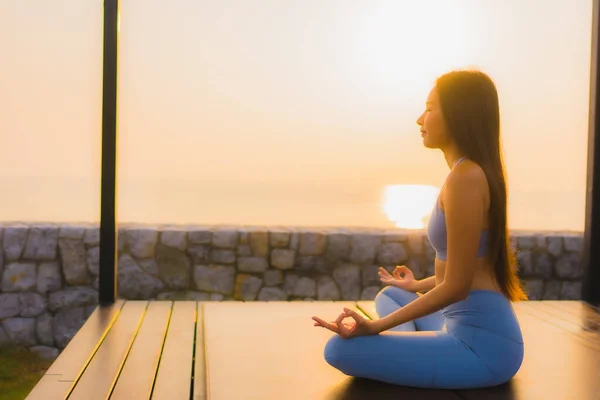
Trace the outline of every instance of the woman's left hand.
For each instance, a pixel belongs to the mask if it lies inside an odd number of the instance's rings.
[[[348,308],[344,308],[344,310],[334,322],[327,322],[316,316],[312,318],[315,322],[314,326],[320,326],[328,329],[344,338],[350,338],[359,336],[376,335],[378,334],[374,326],[372,321],[365,318],[357,312]],[[344,318],[351,318],[354,320],[349,322],[344,322]]]

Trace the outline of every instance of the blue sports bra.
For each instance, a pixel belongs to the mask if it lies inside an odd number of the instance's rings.
[[[436,258],[442,260],[446,260],[447,250],[447,238],[445,214],[439,205],[439,196],[431,213],[431,214],[427,228],[427,235],[430,242],[436,253]],[[481,234],[478,249],[477,256],[482,258],[485,254],[487,249],[488,235],[488,230],[483,230]],[[462,157],[455,163],[453,168],[466,158]]]

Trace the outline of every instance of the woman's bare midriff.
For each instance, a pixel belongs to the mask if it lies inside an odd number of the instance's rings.
[[[492,268],[485,258],[478,258],[476,269],[470,290],[490,290],[502,293],[494,278]],[[435,262],[435,268],[436,286],[442,283],[444,279],[446,262],[445,261],[436,259]]]
[[[489,290],[503,293],[497,284],[494,275],[493,269],[485,257],[478,258],[475,272],[470,290]],[[436,286],[443,282],[445,274],[446,261],[435,258],[435,276]],[[484,215],[484,229],[489,229],[489,222],[487,214],[489,207],[489,196],[486,200],[486,215]],[[445,213],[443,199],[440,203],[441,208]],[[444,189],[442,189],[440,196],[441,200],[443,198]]]

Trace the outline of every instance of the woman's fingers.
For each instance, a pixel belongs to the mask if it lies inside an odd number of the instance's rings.
[[[395,283],[397,281],[393,278],[380,278],[380,281],[385,284],[390,285]]]
[[[378,271],[379,276],[381,277],[392,278],[392,276],[388,271],[381,267],[380,267]]]
[[[389,273],[385,268],[381,267],[379,267],[378,272],[385,274],[388,274],[389,276]]]
[[[407,267],[403,265],[401,266],[396,266],[391,275],[387,270],[383,269],[385,268],[380,267],[378,271],[380,278],[391,279],[402,280],[404,279],[408,276],[412,276],[412,271]],[[404,274],[404,277],[401,276],[401,274]]]
[[[341,336],[346,338],[350,337],[358,325],[366,321],[364,317],[360,314],[354,310],[348,308],[344,308],[342,313],[341,313],[334,322],[328,322],[318,317],[314,316],[311,318],[315,321],[314,326],[320,326],[330,330],[333,332],[337,333]],[[345,324],[344,319],[349,317],[354,320],[354,323]]]
[[[323,327],[332,331],[332,332],[339,333],[339,329],[337,325],[334,323],[325,321],[319,317],[313,316],[312,319],[317,322],[315,322],[314,326],[319,326]]]
[[[411,274],[412,272],[407,266],[403,265],[399,266],[396,266],[394,273],[399,272],[397,273]]]
[[[345,317],[345,316],[342,312],[337,318],[335,322],[338,327],[341,327],[343,322],[343,320]]]
[[[396,266],[396,267],[393,272],[394,277],[396,277],[396,279],[404,279],[408,276],[412,276],[412,271],[407,267],[403,265],[401,266]],[[401,274],[404,274],[404,278],[401,277]]]
[[[354,319],[357,323],[360,323],[365,321],[365,318],[360,314],[354,310],[348,308],[344,308],[345,315],[350,317]]]
[[[339,329],[339,334],[344,337],[347,337],[349,334],[349,330],[347,326],[343,323],[344,318],[346,318],[346,314],[345,313],[341,313],[338,317],[336,321],[336,323]]]

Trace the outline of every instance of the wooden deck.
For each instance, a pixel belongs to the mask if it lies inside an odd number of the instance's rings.
[[[373,302],[219,302],[119,301],[110,307],[97,308],[29,395],[28,400],[79,399],[143,399],[194,400],[294,399],[319,400],[404,399],[475,400],[600,399],[600,318],[597,312],[577,301],[534,301],[514,305],[523,330],[525,345],[525,359],[517,376],[507,384],[484,390],[442,391],[393,386],[367,380],[350,378],[329,366],[323,358],[323,347],[332,333],[326,330],[313,328],[311,315],[336,316],[344,306],[357,307],[368,316],[375,317]]]

